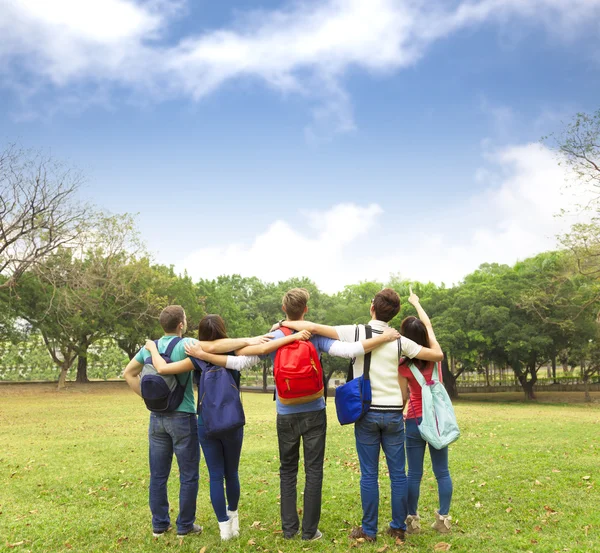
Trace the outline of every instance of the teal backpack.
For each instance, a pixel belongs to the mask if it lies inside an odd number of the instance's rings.
[[[415,365],[411,363],[410,370],[421,387],[422,401],[422,420],[418,427],[422,438],[431,446],[439,450],[445,448],[459,438],[460,433],[451,401],[445,388],[439,379],[439,369],[437,363],[432,372],[432,381],[426,381],[422,373]]]

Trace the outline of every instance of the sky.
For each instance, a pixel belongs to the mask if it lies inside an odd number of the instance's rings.
[[[308,276],[330,293],[363,279],[386,281],[391,276],[453,285],[484,262],[511,263],[557,246],[555,237],[577,219],[555,215],[579,202],[545,136],[560,131],[576,112],[597,110],[600,93],[600,0],[85,0],[0,0],[0,143],[15,142],[44,151],[84,171],[87,180],[80,196],[110,213],[136,213],[140,231],[154,259],[200,279],[235,273],[275,282],[294,276]]]

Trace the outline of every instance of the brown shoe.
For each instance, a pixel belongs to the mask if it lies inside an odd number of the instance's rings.
[[[390,526],[387,527],[386,533],[390,536],[396,539],[398,539],[402,541],[405,541],[405,531],[401,529],[397,528],[393,528]]]
[[[368,542],[375,542],[377,538],[376,536],[370,536],[365,533],[361,525],[357,527],[353,528],[349,536],[352,539],[357,540],[361,539]]]

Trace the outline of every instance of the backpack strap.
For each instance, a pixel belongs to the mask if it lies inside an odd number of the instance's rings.
[[[289,328],[284,326],[280,326],[279,330],[285,335],[283,336],[289,336],[295,332],[293,330]]]
[[[364,360],[363,379],[366,380],[370,380],[369,372],[370,374],[371,355],[371,351],[364,356]],[[365,325],[365,329],[366,339],[370,339],[372,336],[372,327],[369,325]]]
[[[346,382],[350,382],[354,378],[353,369],[354,364],[356,360],[356,358],[351,358],[346,379]],[[359,325],[355,325],[355,335],[354,342],[357,342],[359,337]]]
[[[423,375],[419,369],[412,363],[409,366],[409,368],[414,377],[422,388],[424,386],[426,385],[426,381]]]
[[[439,377],[439,363],[436,362],[434,365],[432,372],[432,381],[439,383],[440,382]]]
[[[178,343],[182,341],[182,337],[174,337],[169,343],[165,351],[164,350],[164,355],[165,355],[170,358],[172,354],[174,349]]]

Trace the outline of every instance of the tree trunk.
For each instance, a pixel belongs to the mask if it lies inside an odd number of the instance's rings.
[[[490,380],[489,369],[489,365],[485,365],[484,369],[485,369],[486,386],[489,388],[490,386]]]
[[[61,369],[58,382],[58,387],[57,385],[58,390],[61,390],[66,388],[66,382],[67,374],[69,370],[71,363],[72,362],[64,361],[61,365]]]
[[[553,355],[552,358],[552,376],[554,384],[557,384],[556,369],[557,366],[556,361],[556,355]]]
[[[519,380],[522,387],[525,395],[525,399],[529,401],[535,399],[534,386],[535,382],[531,380],[527,381],[527,375],[522,376],[524,377],[519,377]]]
[[[268,366],[267,362],[263,362],[263,372],[262,379],[263,381],[262,388],[265,393],[268,391]]]
[[[584,385],[585,402],[590,403],[591,403],[592,400],[590,395],[589,386],[589,379],[586,374],[583,381]]]
[[[76,383],[85,383],[89,382],[87,374],[87,366],[88,362],[87,351],[87,345],[85,353],[81,353],[78,355],[77,370]]]
[[[449,369],[447,356],[444,356],[442,363],[442,371],[443,383],[450,398],[455,400],[458,396],[458,394],[455,375]]]

